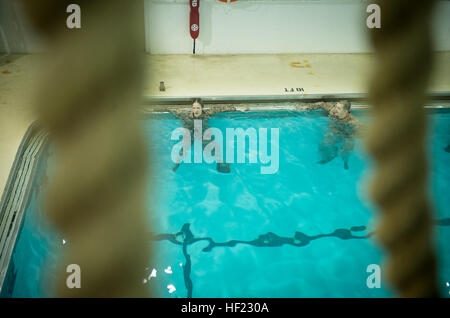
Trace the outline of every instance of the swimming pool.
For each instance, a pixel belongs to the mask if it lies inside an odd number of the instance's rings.
[[[159,297],[388,297],[393,296],[384,280],[380,288],[368,288],[366,282],[369,275],[366,270],[369,264],[381,264],[382,254],[372,236],[376,221],[376,216],[365,192],[366,177],[370,170],[370,162],[360,139],[355,139],[355,148],[350,157],[348,170],[344,169],[342,160],[337,158],[324,165],[318,164],[319,156],[318,147],[329,128],[329,119],[321,112],[285,112],[220,113],[210,120],[209,126],[218,128],[225,133],[226,128],[279,128],[279,172],[272,174],[260,174],[261,164],[241,163],[231,164],[231,172],[227,174],[218,173],[213,163],[189,164],[183,163],[176,172],[172,171],[171,151],[176,141],[171,140],[172,131],[180,126],[180,121],[170,114],[148,116],[142,122],[146,131],[148,149],[153,155],[153,193],[147,197],[153,232],[150,236],[155,248],[155,256],[142,271],[142,283],[155,286]],[[47,179],[51,177],[52,153],[50,145],[41,156],[18,236],[1,292],[3,297],[50,297],[44,272],[51,276],[51,268],[56,262],[59,250],[68,244],[45,224],[41,207],[42,195]],[[450,113],[446,111],[430,112],[429,152],[431,156],[430,190],[435,204],[435,226],[440,267],[440,287],[443,295],[449,296],[450,289],[446,284],[450,279],[450,213],[449,208],[450,154],[444,150],[450,142]],[[368,115],[363,111],[356,111],[355,115],[366,123]]]

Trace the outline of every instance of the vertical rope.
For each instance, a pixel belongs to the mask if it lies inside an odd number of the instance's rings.
[[[375,73],[371,82],[370,97],[373,108],[373,121],[369,131],[367,147],[375,159],[376,168],[374,179],[371,185],[371,196],[381,209],[381,217],[377,237],[387,250],[386,277],[401,297],[427,297],[438,296],[436,260],[433,247],[431,207],[427,195],[427,162],[425,145],[426,129],[426,119],[423,106],[431,67],[430,17],[433,1],[387,0],[378,0],[381,10],[382,28],[371,30],[371,39],[376,51]]]
[[[142,285],[142,276],[150,258],[150,247],[148,241],[149,226],[145,210],[146,186],[148,161],[137,115],[137,108],[141,92],[142,69],[138,52],[140,48],[138,27],[138,1],[109,0],[79,1],[82,12],[82,28],[78,30],[67,30],[65,20],[68,15],[65,10],[70,1],[50,0],[41,1],[25,0],[25,6],[35,24],[48,38],[50,50],[45,56],[44,67],[38,86],[37,109],[40,120],[49,133],[55,147],[56,165],[48,190],[46,201],[48,217],[67,242],[65,247],[55,288],[56,295],[64,297],[148,297],[147,285]],[[81,289],[70,289],[65,285],[68,274],[65,270],[68,264],[78,264],[81,269]]]

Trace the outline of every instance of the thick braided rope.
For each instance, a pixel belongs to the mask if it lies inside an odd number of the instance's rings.
[[[376,51],[375,73],[371,84],[370,95],[374,118],[370,128],[367,143],[368,148],[375,159],[376,169],[370,192],[373,199],[381,209],[381,216],[377,237],[387,250],[386,277],[401,297],[429,297],[438,296],[436,260],[433,243],[431,207],[427,195],[427,160],[425,151],[426,121],[423,105],[431,67],[430,16],[433,1],[387,0],[380,0],[382,28],[371,30],[371,38]]]
[[[49,131],[55,147],[56,161],[46,200],[48,218],[68,243],[64,246],[54,294],[64,297],[145,297],[149,295],[146,285],[142,285],[142,278],[150,257],[150,248],[147,235],[149,226],[145,210],[146,186],[148,161],[137,115],[141,84],[141,71],[138,34],[136,27],[137,1],[109,0],[81,1],[82,15],[82,30],[66,30],[65,25],[65,9],[70,1],[50,0],[41,1],[27,0],[25,4],[35,25],[49,38],[50,50],[44,57],[44,67],[38,88],[37,109],[41,123]],[[69,289],[66,284],[67,277],[66,268],[68,264],[78,264],[81,269],[81,289]]]

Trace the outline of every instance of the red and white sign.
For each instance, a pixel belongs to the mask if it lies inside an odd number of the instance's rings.
[[[190,34],[194,41],[198,38],[200,29],[199,26],[199,12],[200,0],[190,0],[190,5],[191,9],[190,14]]]

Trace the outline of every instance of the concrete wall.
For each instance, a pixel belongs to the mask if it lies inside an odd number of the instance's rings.
[[[371,48],[367,39],[365,22],[368,15],[366,11],[367,3],[360,0],[329,0],[307,1],[301,0],[281,1],[262,1],[240,0],[231,4],[225,4],[215,0],[200,0],[200,34],[197,44],[197,52],[203,54],[277,53],[352,53],[369,52]],[[146,43],[147,51],[157,54],[186,54],[192,51],[192,40],[189,35],[189,0],[146,0]],[[434,17],[434,34],[437,50],[450,50],[450,1],[440,1]]]
[[[367,40],[365,22],[367,16],[365,0],[240,0],[231,4],[222,3],[217,0],[200,0],[201,30],[196,51],[201,54],[281,53],[357,53],[370,51],[370,46]],[[189,17],[189,0],[145,0],[143,12],[145,16],[146,46],[148,52],[156,54],[188,54],[192,52],[192,40],[188,33]],[[11,51],[13,53],[34,53],[42,51],[44,44],[33,32],[21,14],[20,1],[12,0],[0,0],[0,53]],[[450,1],[440,1],[434,17],[434,36],[437,50],[450,50]]]
[[[22,14],[21,2],[16,0],[0,0],[0,54],[5,53],[33,53],[42,51],[43,47],[43,43],[33,31]]]

